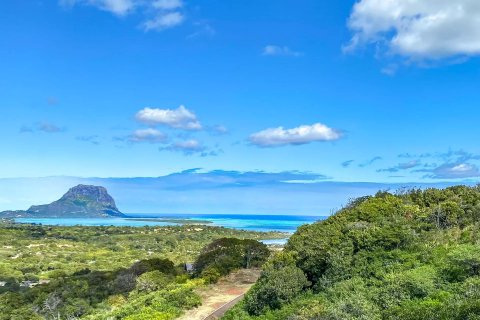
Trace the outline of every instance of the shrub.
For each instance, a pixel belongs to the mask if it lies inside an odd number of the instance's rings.
[[[249,314],[256,315],[260,314],[267,309],[277,309],[289,302],[299,294],[308,284],[306,277],[302,271],[294,263],[292,255],[288,254],[280,253],[266,264],[260,278],[245,298],[245,309]]]
[[[223,238],[214,241],[205,247],[195,262],[195,271],[197,275],[201,275],[206,268],[210,267],[215,268],[221,275],[225,275],[235,269],[242,268],[248,268],[261,266],[267,259],[270,253],[266,245],[260,242],[253,240],[244,240],[233,238]]]

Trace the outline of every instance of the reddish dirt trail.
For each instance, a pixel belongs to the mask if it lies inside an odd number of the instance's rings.
[[[260,270],[256,269],[243,269],[234,272],[228,276],[222,279],[217,283],[198,290],[197,292],[202,298],[202,304],[200,307],[187,311],[183,316],[178,319],[183,320],[211,320],[220,318],[222,315],[240,301],[243,296],[257,280],[260,274]]]

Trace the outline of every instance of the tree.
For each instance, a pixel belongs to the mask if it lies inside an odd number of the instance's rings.
[[[252,315],[259,315],[267,309],[277,309],[289,302],[299,294],[308,284],[307,279],[302,270],[296,267],[292,254],[280,253],[265,265],[264,269],[260,278],[257,282],[245,297],[245,310]]]
[[[166,287],[169,283],[173,282],[173,277],[165,274],[157,270],[149,272],[143,274],[137,278],[137,283],[136,288],[140,291],[150,292],[162,289]]]
[[[447,201],[441,203],[433,209],[432,213],[430,217],[435,224],[438,229],[444,229],[452,227],[457,225],[459,217],[461,217],[464,212],[457,202],[451,201]]]
[[[266,245],[260,242],[253,240],[244,240],[233,238],[222,238],[212,242],[204,248],[195,263],[195,271],[198,276],[207,268],[212,267],[216,269],[221,275],[225,275],[235,269],[257,267],[261,266],[267,259],[270,253]]]

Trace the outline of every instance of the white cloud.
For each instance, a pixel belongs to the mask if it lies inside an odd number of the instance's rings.
[[[170,12],[168,13],[162,13],[158,14],[155,18],[148,20],[143,24],[145,31],[155,30],[160,31],[180,25],[185,19],[184,15],[179,12]]]
[[[461,56],[474,56],[480,54],[480,1],[475,0],[361,0],[354,5],[348,24],[349,28],[354,32],[350,45],[345,49],[352,50],[360,45],[369,44],[375,44],[377,48],[382,48],[389,53],[400,55],[413,60],[436,60],[444,58],[451,58]]]
[[[140,122],[152,125],[165,125],[176,129],[193,130],[198,130],[202,129],[201,124],[194,113],[187,109],[183,105],[176,109],[171,109],[145,108],[139,111],[136,115],[136,119]]]
[[[171,10],[183,7],[183,2],[180,0],[157,0],[153,2],[153,7],[158,9],[165,10]]]
[[[263,48],[263,50],[262,55],[269,56],[294,56],[296,57],[304,55],[300,52],[297,52],[292,50],[288,47],[286,46],[268,45]]]
[[[325,125],[320,123],[318,123],[311,125],[303,125],[299,127],[291,129],[285,129],[282,127],[267,129],[251,135],[249,139],[251,143],[261,147],[272,147],[288,145],[300,145],[318,141],[332,141],[340,139],[343,135],[340,131],[330,128]]]
[[[131,142],[138,142],[159,143],[163,143],[166,141],[167,137],[166,135],[158,130],[152,128],[148,128],[146,129],[142,129],[134,131],[134,132],[131,136],[130,135],[128,140]]]
[[[60,0],[60,4],[66,6],[73,6],[79,4],[85,4],[93,6],[105,11],[108,11],[114,14],[119,16],[123,16],[127,14],[134,9],[137,3],[137,0]]]
[[[141,25],[145,31],[155,30],[156,31],[160,31],[180,25],[185,20],[185,16],[182,11],[184,4],[182,0],[59,0],[62,6],[72,7],[76,5],[86,5],[98,8],[98,9],[110,12],[118,16],[125,16],[134,12],[139,12],[143,15],[145,20]]]

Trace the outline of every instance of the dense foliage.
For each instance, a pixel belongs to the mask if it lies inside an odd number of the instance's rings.
[[[227,314],[226,319],[287,319],[292,320],[339,319],[480,319],[480,187],[455,186],[444,190],[432,189],[403,191],[396,194],[381,192],[374,196],[357,199],[329,219],[310,225],[303,226],[290,238],[282,257],[275,258],[286,263],[267,262],[260,279],[243,301]]]
[[[181,314],[182,310],[194,307],[200,303],[200,299],[193,290],[205,282],[202,278],[192,279],[184,270],[184,263],[194,261],[204,246],[217,239],[228,237],[237,237],[243,239],[265,239],[286,237],[280,233],[256,233],[223,228],[200,226],[168,227],[51,227],[36,225],[22,225],[3,222],[0,226],[0,320],[71,319],[108,320],[121,319],[173,319]]]
[[[258,241],[249,239],[225,238],[221,238],[206,246],[198,257],[195,263],[195,270],[197,274],[201,275],[210,282],[215,282],[219,277],[227,274],[233,270],[241,268],[246,268],[259,267],[266,261],[270,254],[270,252],[266,245]]]

